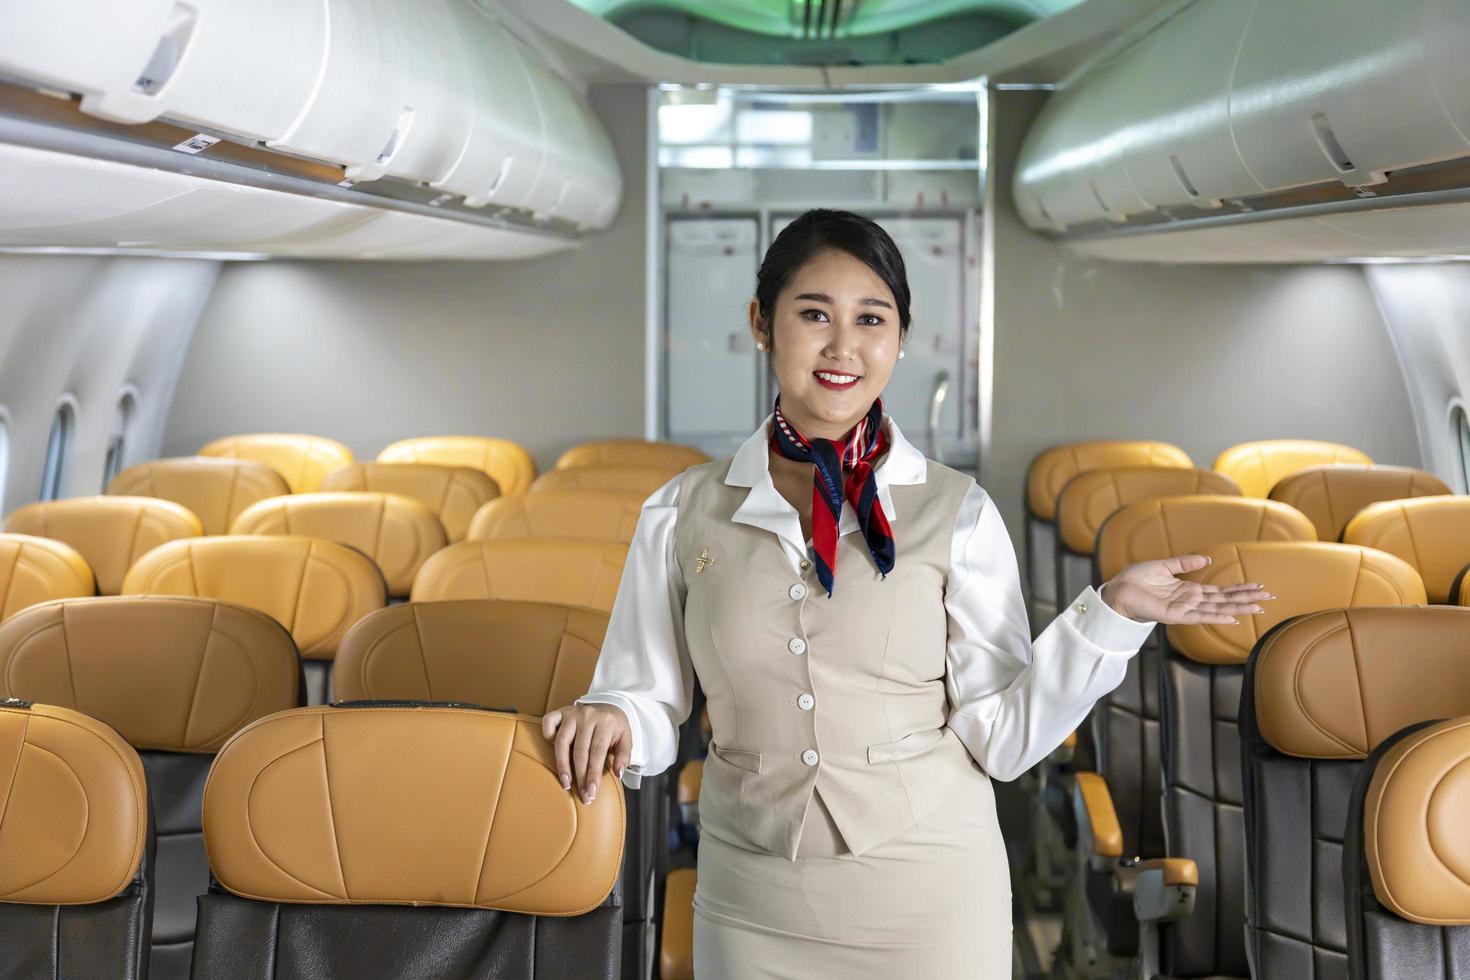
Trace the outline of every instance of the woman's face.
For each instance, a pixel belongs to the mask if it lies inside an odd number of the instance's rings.
[[[769,324],[761,315],[757,301],[752,300],[749,313],[752,335],[769,346],[780,391],[782,413],[806,436],[840,440],[862,418],[885,387],[897,361],[901,343],[897,303],[883,280],[865,263],[845,252],[828,248],[798,269],[777,297]]]

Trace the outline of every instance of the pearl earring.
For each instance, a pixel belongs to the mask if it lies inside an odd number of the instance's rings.
[[[766,351],[766,345],[764,341],[757,341],[756,348],[760,351]]]
[[[898,355],[898,358],[901,359],[905,356],[905,352],[901,349]]]

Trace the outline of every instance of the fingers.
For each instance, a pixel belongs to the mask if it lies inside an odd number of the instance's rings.
[[[572,742],[571,757],[571,769],[574,781],[576,782],[578,795],[585,799],[587,786],[584,777],[586,771],[588,756],[590,752],[593,730],[591,724],[581,724]]]
[[[621,779],[626,768],[630,763],[631,755],[631,732],[625,732],[618,740],[614,747],[612,766],[614,774]]]
[[[556,709],[543,716],[542,729],[544,738],[549,742],[553,741],[556,732],[561,722],[563,711],[562,709]]]
[[[1162,560],[1165,567],[1172,575],[1186,574],[1206,567],[1212,563],[1212,559],[1206,556],[1197,554],[1179,555]]]
[[[596,797],[599,781],[608,752],[611,737],[606,726],[598,726],[592,730],[585,770],[582,774],[581,780],[584,790],[582,797],[584,803],[589,803]]]
[[[554,751],[558,776],[563,789],[567,789],[571,787],[569,749],[577,729],[575,715],[560,720],[554,743]],[[546,724],[543,720],[543,731]]]

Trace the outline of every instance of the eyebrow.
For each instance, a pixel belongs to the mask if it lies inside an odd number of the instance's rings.
[[[799,300],[803,299],[812,300],[829,304],[833,304],[832,298],[826,294],[812,292],[797,295],[795,299]],[[858,301],[860,305],[875,306],[892,309],[891,304],[879,298],[867,297]]]

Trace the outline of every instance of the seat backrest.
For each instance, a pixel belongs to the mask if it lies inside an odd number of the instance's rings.
[[[530,488],[531,492],[613,492],[640,495],[645,499],[670,481],[675,475],[665,468],[631,467],[576,467],[548,471],[536,479]]]
[[[1096,541],[1096,565],[1098,581],[1107,581],[1133,563],[1198,552],[1230,542],[1295,542],[1316,540],[1311,520],[1287,504],[1258,498],[1202,495],[1145,500],[1130,504],[1113,513],[1099,530]]]
[[[1470,562],[1459,572],[1453,582],[1451,587],[1448,601],[1453,604],[1464,607],[1470,607]]]
[[[499,487],[501,495],[509,496],[526,492],[537,475],[534,459],[526,449],[513,441],[499,438],[476,436],[435,436],[401,440],[386,447],[378,456],[378,462],[415,462],[467,467],[477,469],[493,478]]]
[[[710,461],[710,456],[694,447],[670,443],[631,439],[613,439],[588,442],[568,449],[556,462],[555,469],[582,467],[640,467],[666,469],[671,476],[691,466]]]
[[[323,478],[329,473],[353,462],[353,454],[347,446],[328,438],[306,434],[261,433],[226,437],[212,441],[198,451],[201,456],[245,459],[263,463],[281,475],[293,493],[313,492],[319,489]]]
[[[139,758],[121,737],[99,721],[66,708],[21,702],[0,705],[0,947],[5,975],[40,980],[89,977],[141,978],[147,975],[148,938],[152,920],[153,840],[145,775]]]
[[[150,497],[94,496],[39,502],[18,508],[5,519],[3,531],[45,537],[68,544],[83,557],[95,576],[98,591],[105,596],[118,594],[127,570],[142,554],[168,541],[202,535],[203,531],[199,518],[178,503]]]
[[[1280,480],[1271,489],[1269,498],[1290,504],[1307,515],[1316,527],[1319,540],[1337,541],[1350,520],[1363,508],[1378,502],[1434,495],[1448,495],[1454,491],[1432,473],[1414,468],[1373,464],[1334,464],[1309,467]]]
[[[330,473],[323,480],[321,490],[327,492],[357,492],[361,491],[398,494],[418,500],[438,516],[450,542],[464,540],[473,516],[484,504],[499,497],[500,490],[494,479],[479,469],[426,463],[391,463],[370,462],[353,464]]]
[[[61,705],[105,722],[141,754],[153,802],[157,840],[157,875],[152,936],[152,976],[188,976],[197,900],[208,888],[208,867],[202,844],[201,802],[211,756],[238,728],[268,714],[300,704],[300,666],[294,642],[281,624],[257,610],[210,599],[130,596],[67,600],[34,606],[0,625],[0,695]]]
[[[571,605],[611,612],[629,547],[613,542],[550,538],[461,542],[439,551],[426,562],[415,581],[411,597],[414,602],[456,599],[503,599]]]
[[[324,539],[291,536],[219,536],[172,542],[147,553],[129,572],[122,588],[125,595],[174,595],[208,597],[236,603],[264,612],[288,629],[304,659],[331,660],[348,629],[364,615],[387,604],[385,586],[376,565],[360,552]]]
[[[1459,572],[1470,560],[1470,496],[1455,495],[1388,501],[1369,505],[1358,513],[1348,524],[1343,533],[1344,542],[1383,550],[1401,557],[1417,569],[1424,580],[1429,600],[1435,603],[1451,602],[1452,587]]]
[[[106,494],[156,497],[179,504],[197,516],[206,535],[226,534],[232,521],[245,508],[262,499],[291,493],[285,479],[265,464],[248,460],[200,457],[184,457],[157,460],[136,465],[121,472],[108,484]]]
[[[438,518],[425,505],[409,497],[378,493],[323,492],[291,495],[257,502],[237,517],[230,531],[235,535],[294,535],[328,540],[356,549],[371,558],[381,571],[390,597],[406,596],[420,567],[428,557],[448,544],[445,531]]]
[[[1161,752],[1163,761],[1165,837],[1169,856],[1191,858],[1198,864],[1199,881],[1193,914],[1161,929],[1163,973],[1180,978],[1219,976],[1245,977],[1249,974],[1243,932],[1245,911],[1243,793],[1238,716],[1246,661],[1259,636],[1293,616],[1339,607],[1424,604],[1423,585],[1410,565],[1389,554],[1355,546],[1320,542],[1286,543],[1231,543],[1202,551],[1213,563],[1187,578],[1217,587],[1259,581],[1281,598],[1263,603],[1263,614],[1239,617],[1238,624],[1168,625],[1162,684]]]
[[[1368,455],[1352,447],[1336,443],[1312,440],[1278,439],[1242,443],[1226,449],[1216,459],[1214,469],[1231,477],[1241,488],[1244,495],[1252,497],[1267,497],[1275,484],[1286,477],[1309,467],[1327,464],[1372,464],[1372,459]]]
[[[1258,977],[1310,976],[1320,980],[1346,980],[1350,926],[1344,919],[1344,840],[1351,835],[1348,817],[1353,785],[1370,753],[1404,726],[1434,718],[1470,713],[1470,610],[1445,607],[1378,607],[1326,610],[1294,618],[1273,630],[1255,647],[1247,669],[1240,712],[1248,885],[1248,944]],[[1404,973],[1404,977],[1431,977],[1438,973]]]
[[[564,492],[542,492],[498,499],[486,504],[475,516],[468,535],[468,540],[494,540],[516,538],[553,537],[611,541],[627,544],[631,542],[645,496],[634,493],[568,491]]]
[[[202,898],[195,975],[247,979],[283,976],[468,976],[487,973],[521,979],[556,975],[616,978],[622,923],[615,886],[622,854],[624,801],[621,785],[612,779],[590,804],[583,804],[556,780],[554,757],[538,718],[465,707],[344,705],[301,709],[271,716],[244,729],[221,750],[210,775],[204,798],[205,839],[217,888]]]
[[[95,595],[96,589],[94,577],[84,558],[71,546],[56,540],[24,534],[0,533],[0,621],[25,608],[48,600]]]
[[[1470,875],[1466,859],[1466,799],[1470,792],[1470,718],[1463,715],[1445,721],[1406,729],[1385,741],[1363,766],[1354,785],[1344,855],[1351,980],[1450,980],[1465,976],[1470,959]]]

